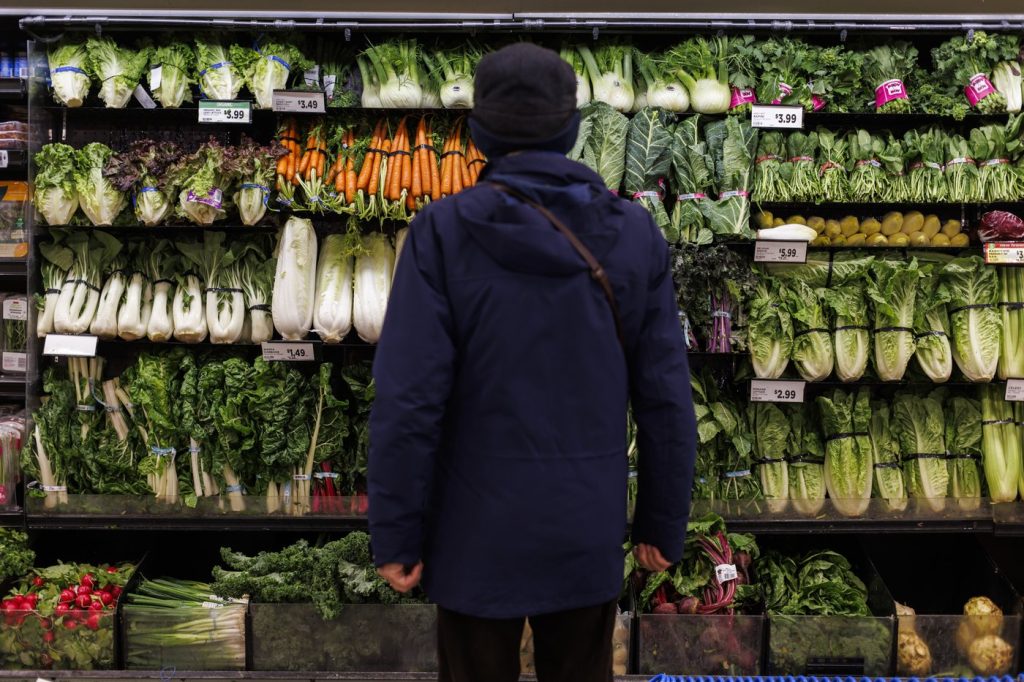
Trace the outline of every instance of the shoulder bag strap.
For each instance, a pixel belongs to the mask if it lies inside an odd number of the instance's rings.
[[[591,276],[602,288],[612,314],[620,346],[625,347],[621,320],[616,300],[608,275],[592,253],[564,223],[547,208],[516,190],[504,184],[491,181],[487,183],[499,192],[512,196],[535,209],[549,221],[555,229],[561,232],[584,260],[590,269]]]

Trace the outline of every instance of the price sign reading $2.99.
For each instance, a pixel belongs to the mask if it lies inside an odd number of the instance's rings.
[[[805,381],[785,380],[769,380],[755,379],[751,381],[750,398],[751,402],[798,403],[803,403],[806,385]]]
[[[804,125],[803,119],[804,111],[802,107],[794,106],[764,105],[753,105],[751,112],[751,125],[755,128],[778,129],[802,129]]]

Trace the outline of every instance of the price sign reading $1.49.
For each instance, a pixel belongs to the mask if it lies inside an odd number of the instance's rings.
[[[796,106],[762,105],[754,104],[751,111],[751,126],[755,128],[776,129],[802,129],[804,125],[803,119],[804,111],[802,107]]]
[[[755,402],[794,403],[804,403],[806,382],[794,380],[774,380],[752,379],[750,389],[750,401]]]
[[[309,361],[311,362],[316,360],[315,346],[311,343],[301,342],[264,342],[261,347],[263,359],[269,362],[274,361],[297,362]]]
[[[777,263],[790,263],[801,264],[806,263],[807,257],[808,243],[804,241],[759,240],[755,242],[754,257],[754,262]]]

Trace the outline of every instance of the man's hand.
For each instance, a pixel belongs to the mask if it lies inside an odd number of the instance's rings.
[[[671,565],[663,556],[658,548],[651,545],[643,544],[637,544],[633,550],[636,558],[640,565],[649,571],[657,573],[667,570]]]
[[[378,574],[389,583],[392,588],[398,592],[403,594],[409,592],[419,584],[422,576],[423,563],[419,562],[408,571],[404,565],[397,563],[385,564],[377,569]]]

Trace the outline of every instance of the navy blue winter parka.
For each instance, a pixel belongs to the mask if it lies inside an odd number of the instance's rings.
[[[665,241],[646,210],[612,195],[593,171],[554,152],[529,151],[494,159],[481,177],[512,186],[550,209],[578,235],[609,273],[621,314],[626,348],[619,343],[608,303],[578,252],[537,210],[484,184],[428,206],[412,224],[398,264],[375,362],[376,395],[370,423],[369,490],[370,530],[376,564],[424,562],[424,587],[431,600],[450,610],[487,619],[528,616],[606,603],[619,595],[623,577],[623,542],[626,535],[626,412],[631,402],[638,428],[639,490],[631,539],[657,546],[670,562],[681,558],[695,458],[696,430],[686,354]]]

